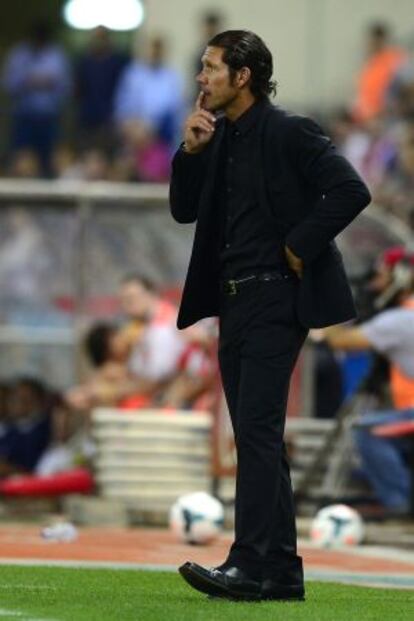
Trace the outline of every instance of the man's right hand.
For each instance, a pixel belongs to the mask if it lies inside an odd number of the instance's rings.
[[[198,97],[195,105],[195,109],[187,119],[185,124],[184,133],[184,145],[185,151],[191,154],[200,153],[211,140],[215,130],[215,122],[216,120],[213,114],[202,107],[204,97],[204,93],[201,92]]]

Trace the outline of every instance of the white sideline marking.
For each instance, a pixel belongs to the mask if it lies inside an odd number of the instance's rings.
[[[414,589],[414,576],[410,568],[405,572],[389,574],[378,572],[365,572],[343,571],[322,567],[315,567],[309,570],[305,570],[305,579],[310,581],[336,582],[364,586],[386,588]],[[162,571],[177,572],[177,565],[144,564],[125,562],[91,561],[57,560],[33,559],[0,559],[0,565],[5,565],[33,567],[50,567],[96,569]],[[29,621],[58,621],[56,620],[36,620],[32,619]]]
[[[33,566],[38,567],[50,567],[73,568],[96,569],[113,569],[136,570],[163,571],[177,571],[178,565],[151,564],[128,562],[94,561],[70,560],[29,559],[0,558],[0,565],[9,566],[20,566],[29,567]]]
[[[12,610],[1,608],[0,611],[0,617],[18,617],[23,621],[58,621],[55,619],[50,619],[36,618],[29,616],[25,613],[21,611]]]
[[[38,590],[56,590],[56,587],[47,585],[38,585],[18,584],[14,584],[10,585],[0,584],[0,590],[6,590],[8,589],[13,590],[17,589]]]

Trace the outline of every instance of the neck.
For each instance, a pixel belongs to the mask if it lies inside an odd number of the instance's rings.
[[[229,104],[224,111],[225,115],[229,121],[234,122],[247,110],[256,102],[256,99],[249,90],[248,92],[241,94],[231,102]]]

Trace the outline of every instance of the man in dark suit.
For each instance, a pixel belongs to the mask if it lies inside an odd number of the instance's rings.
[[[201,89],[194,112],[186,120],[183,143],[174,157],[170,194],[172,216],[180,223],[197,222],[193,249],[178,319],[178,328],[185,328],[203,317],[218,315],[220,324],[219,359],[223,385],[231,417],[237,452],[237,470],[235,512],[235,538],[225,563],[210,570],[188,561],[179,570],[190,585],[205,594],[233,599],[304,599],[302,558],[297,555],[294,509],[289,471],[283,439],[287,396],[291,373],[308,329],[346,321],[354,316],[354,306],[340,255],[333,240],[370,201],[369,192],[350,164],[340,156],[318,126],[308,118],[291,115],[269,103],[269,96],[275,89],[271,54],[259,36],[247,31],[226,31],[211,38],[202,58],[203,68],[197,79]]]

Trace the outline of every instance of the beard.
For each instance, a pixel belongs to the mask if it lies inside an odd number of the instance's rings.
[[[205,97],[204,103],[203,107],[207,110],[214,113],[221,112],[225,112],[226,108],[234,102],[238,95],[238,93],[231,92],[221,95],[216,95],[210,94]]]

